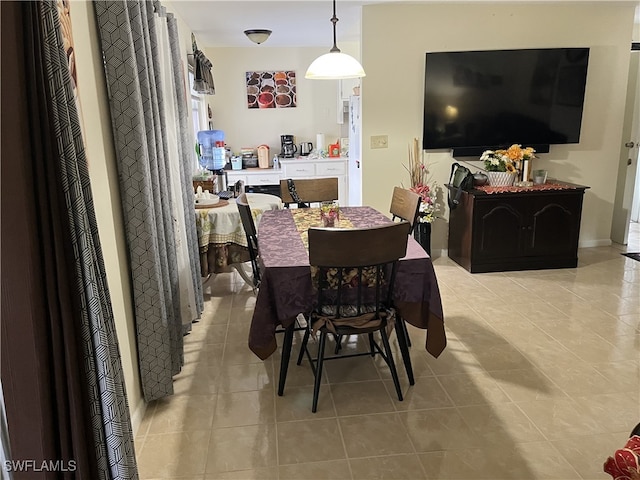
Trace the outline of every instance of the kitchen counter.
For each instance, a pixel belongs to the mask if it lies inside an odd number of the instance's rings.
[[[292,179],[338,177],[340,205],[347,205],[348,194],[347,167],[348,157],[311,158],[307,157],[295,157],[293,158],[279,158],[280,168],[251,168],[239,170],[227,170],[229,184],[242,180],[246,186],[272,186],[279,185],[281,179],[294,178]]]

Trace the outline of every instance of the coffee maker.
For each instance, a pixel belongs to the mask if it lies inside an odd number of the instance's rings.
[[[294,135],[281,135],[281,152],[280,156],[286,158],[293,158],[297,151],[297,147],[294,142]]]

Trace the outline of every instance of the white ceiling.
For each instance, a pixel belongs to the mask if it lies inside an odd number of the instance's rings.
[[[280,1],[258,0],[237,0],[233,1],[215,0],[169,0],[166,4],[182,18],[195,34],[199,48],[212,47],[277,47],[314,46],[330,48],[333,42],[331,19],[333,12],[332,0],[286,0]],[[336,4],[337,28],[337,44],[339,48],[342,42],[358,41],[360,37],[360,18],[362,5],[381,3],[434,3],[449,2],[466,3],[484,0],[338,0]],[[273,32],[269,39],[261,45],[253,44],[242,32],[247,29],[269,29]],[[640,8],[636,7],[636,23],[640,23]],[[529,2],[545,2],[550,0],[525,0]],[[579,2],[585,0],[563,0]],[[512,0],[493,0],[507,2]],[[592,0],[602,2],[607,0]]]

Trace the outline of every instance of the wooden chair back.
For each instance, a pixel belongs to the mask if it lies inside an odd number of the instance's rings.
[[[410,226],[409,222],[403,221],[401,222],[367,228],[344,229],[334,228],[319,228],[313,227],[308,229],[309,251],[309,258],[310,264],[316,266],[342,268],[370,266],[393,262],[405,256]]]
[[[247,241],[248,249],[250,254],[255,286],[258,287],[260,280],[260,273],[258,263],[258,257],[259,253],[258,246],[257,231],[249,203],[245,192],[236,198],[236,202]]]
[[[327,178],[299,179],[293,179],[295,189],[301,202],[308,204],[326,201],[333,201],[338,199],[338,177],[329,177]],[[280,182],[280,194],[285,207],[297,202],[291,195],[288,184],[289,179],[282,179]]]
[[[394,187],[390,208],[390,212],[393,216],[394,221],[397,218],[404,220],[410,223],[412,232],[418,217],[421,200],[420,195],[407,189],[399,187]]]

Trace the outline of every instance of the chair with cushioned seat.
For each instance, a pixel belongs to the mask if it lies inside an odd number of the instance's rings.
[[[315,377],[312,410],[316,413],[324,361],[360,356],[380,354],[389,367],[398,398],[403,400],[387,330],[392,324],[395,313],[391,302],[398,260],[405,256],[410,225],[407,221],[368,228],[343,229],[327,228],[310,228],[308,232],[309,248],[309,257],[313,278],[314,287],[317,291],[317,302],[309,318],[297,364],[301,364],[304,354],[308,357]],[[369,351],[341,355],[325,356],[326,337],[330,333],[340,338],[350,335],[368,335]],[[311,335],[319,332],[318,354],[314,359],[308,350],[308,342]],[[373,334],[378,334],[382,342],[381,347]]]

